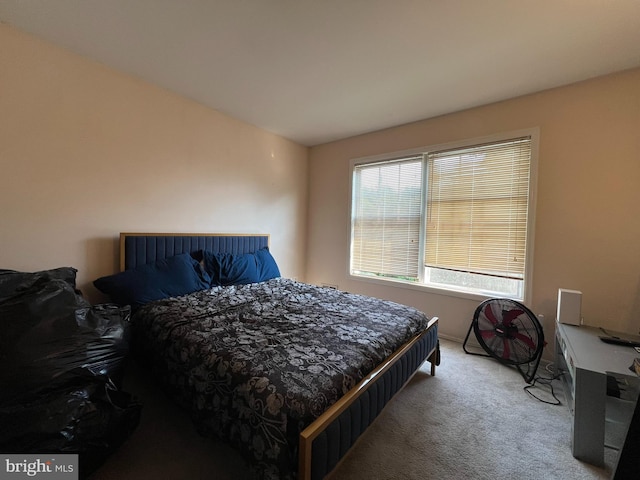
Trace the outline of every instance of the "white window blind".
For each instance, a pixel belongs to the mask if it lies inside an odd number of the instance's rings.
[[[511,134],[496,135],[485,141],[461,142],[451,146],[419,149],[390,156],[352,161],[352,180],[350,273],[355,276],[409,282],[464,294],[477,293],[486,296],[502,296],[524,300],[528,294],[530,252],[527,243],[532,237],[534,206],[530,203],[534,195],[536,129]]]
[[[422,170],[423,161],[421,156],[403,159],[355,166],[353,182],[352,215],[351,270],[353,274],[393,277],[408,280],[417,280],[420,265],[421,217],[423,203]]]
[[[531,159],[531,139],[526,137],[501,142],[431,153],[427,155],[428,182],[427,191],[427,211],[425,245],[425,266],[462,272],[523,280],[525,272],[530,163]]]

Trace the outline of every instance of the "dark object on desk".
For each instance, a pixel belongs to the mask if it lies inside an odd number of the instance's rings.
[[[640,341],[629,340],[618,337],[612,336],[599,336],[600,340],[607,343],[624,346],[633,347],[640,347]]]

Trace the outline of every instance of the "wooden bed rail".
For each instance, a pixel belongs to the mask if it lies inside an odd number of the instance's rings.
[[[321,415],[310,425],[300,433],[299,442],[299,451],[298,480],[311,480],[312,470],[312,454],[313,442],[317,436],[323,432],[326,428],[330,424],[349,407],[372,385],[418,342],[429,333],[432,327],[437,326],[438,317],[432,317],[426,329],[407,342],[383,363],[365,377],[361,381]],[[426,358],[431,364],[430,373],[434,377],[436,365],[439,361],[437,344],[429,353]],[[398,391],[401,391],[419,369],[419,365]]]

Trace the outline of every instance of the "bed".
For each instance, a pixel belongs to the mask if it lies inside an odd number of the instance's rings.
[[[134,352],[149,365],[157,380],[177,403],[190,410],[198,432],[228,441],[244,454],[259,478],[318,480],[328,475],[386,405],[427,359],[433,376],[439,360],[437,321],[407,306],[282,278],[269,249],[269,235],[124,233],[120,235],[121,273],[109,279],[188,255],[187,262],[201,274],[206,288],[190,285],[194,291],[183,296],[179,287],[151,286],[163,290],[135,306],[132,318]],[[222,277],[223,264],[229,259],[251,258],[268,273],[257,281],[234,282]],[[111,291],[121,304],[132,300],[121,298]],[[267,257],[262,265],[259,254]]]

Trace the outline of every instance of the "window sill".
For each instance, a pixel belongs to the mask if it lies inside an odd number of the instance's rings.
[[[430,285],[408,282],[400,280],[374,278],[349,274],[349,278],[356,281],[374,284],[388,287],[408,289],[436,295],[441,295],[481,302],[490,298],[508,298],[504,295],[488,293],[480,293]],[[523,299],[508,297],[523,303]]]

